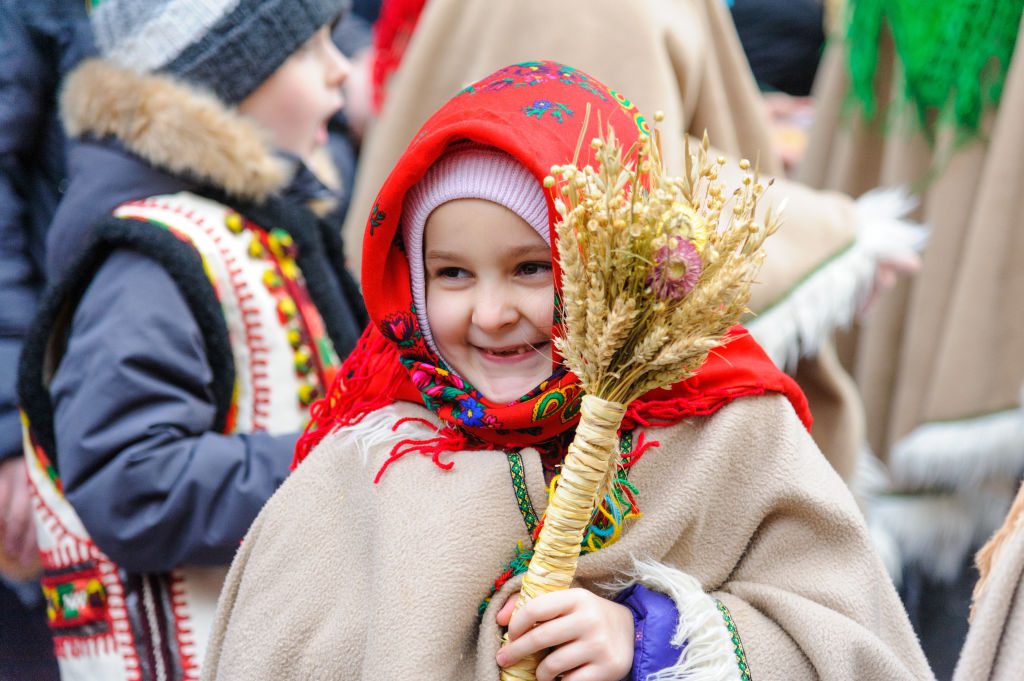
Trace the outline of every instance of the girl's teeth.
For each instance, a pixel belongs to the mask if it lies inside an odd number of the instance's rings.
[[[503,356],[516,355],[525,353],[525,348],[518,348],[513,350],[491,351],[492,354]]]

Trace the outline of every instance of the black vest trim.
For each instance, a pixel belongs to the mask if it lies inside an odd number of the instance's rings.
[[[86,289],[100,267],[115,250],[124,249],[135,251],[158,262],[172,278],[183,295],[201,331],[212,373],[211,389],[215,402],[215,430],[222,431],[226,428],[235,382],[235,365],[225,320],[215,289],[205,273],[201,257],[193,246],[168,231],[138,220],[109,217],[97,225],[92,240],[59,281],[48,287],[42,298],[35,318],[25,338],[18,374],[18,393],[22,408],[30,421],[33,439],[48,455],[54,466],[58,466],[53,419],[53,407],[49,392],[48,361],[57,362],[63,354],[74,313]]]

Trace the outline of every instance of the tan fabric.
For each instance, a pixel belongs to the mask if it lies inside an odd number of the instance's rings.
[[[509,63],[548,58],[577,67],[626,95],[648,116],[661,109],[666,117],[661,127],[667,164],[677,173],[682,167],[684,135],[700,136],[706,128],[713,145],[733,158],[759,159],[764,173],[779,173],[782,167],[772,148],[767,118],[729,16],[721,0],[567,0],[555,3],[545,0],[497,3],[486,0],[429,0],[401,63],[390,82],[386,102],[363,147],[353,196],[344,231],[353,271],[358,271],[364,227],[377,191],[419,127],[439,106],[462,87]],[[851,199],[835,193],[814,191],[780,179],[770,193],[770,204],[789,200],[784,227],[767,245],[768,258],[750,304],[755,312],[780,303],[814,269],[842,251],[854,240],[856,217]],[[826,379],[808,392],[830,396],[811,407],[821,424],[814,429],[817,442],[839,471],[853,470],[862,435],[856,392],[832,390],[846,378],[827,375],[842,370],[838,363],[812,371]],[[829,430],[824,424],[846,424]]]
[[[509,582],[479,621],[476,609],[527,533],[516,503],[507,461],[500,452],[457,453],[452,471],[439,471],[428,458],[412,455],[393,464],[376,487],[371,481],[397,437],[430,437],[431,431],[416,423],[392,436],[387,427],[399,415],[429,417],[424,409],[405,404],[379,412],[353,433],[343,432],[326,440],[271,499],[249,532],[232,567],[221,601],[204,673],[204,679],[497,679],[494,656],[499,640],[495,612],[519,581]],[[784,397],[776,395],[738,400],[712,417],[686,421],[673,428],[647,433],[662,445],[648,452],[630,473],[644,517],[629,524],[620,542],[580,560],[579,582],[590,589],[631,572],[634,558],[660,561],[690,575],[731,609],[746,649],[753,677],[759,681],[814,679],[928,679],[932,677],[894,589],[870,544],[860,515],[848,490],[821,456]],[[536,511],[543,512],[546,497],[539,455],[524,449],[526,482]],[[375,439],[365,457],[355,443]]]
[[[1013,521],[1012,533],[1003,542],[993,560],[984,592],[978,598],[966,642],[955,672],[954,681],[1018,681],[1024,666],[1024,579],[1024,527],[1019,518],[1008,518],[1008,523]],[[1024,486],[1018,494],[1018,505],[1024,498]]]
[[[986,119],[983,138],[956,149],[948,135],[941,135],[933,150],[915,129],[911,110],[882,127],[869,125],[856,115],[847,120],[843,115],[848,89],[843,46],[838,44],[827,54],[819,80],[819,109],[802,175],[807,182],[856,195],[876,185],[909,184],[920,192],[922,203],[917,217],[931,225],[932,235],[921,272],[912,282],[879,303],[864,321],[854,358],[855,374],[866,404],[871,444],[882,458],[891,457],[893,445],[924,423],[967,419],[1016,407],[1024,373],[1024,318],[1017,312],[1024,295],[1024,193],[1024,159],[1020,152],[1024,145],[1024,48],[1019,46],[1012,62],[1000,108]],[[895,80],[891,44],[885,44],[880,52],[879,102],[885,107],[900,86]]]

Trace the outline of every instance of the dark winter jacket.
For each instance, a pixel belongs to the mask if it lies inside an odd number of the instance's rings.
[[[226,109],[212,120],[196,112],[218,107],[212,100],[165,92],[166,102],[146,125],[139,125],[140,109],[125,101],[145,90],[136,79],[147,79],[96,61],[86,63],[69,81],[63,110],[69,133],[78,139],[68,159],[71,181],[49,232],[47,262],[54,283],[34,333],[36,354],[26,352],[20,383],[21,397],[38,436],[49,443],[64,492],[102,552],[130,572],[163,572],[183,564],[226,565],[258,510],[287,474],[297,434],[222,434],[226,399],[230,397],[231,357],[210,348],[226,331],[199,315],[183,269],[159,249],[140,248],[115,240],[112,246],[97,246],[97,234],[109,239],[110,212],[123,202],[186,191],[220,201],[263,227],[290,230],[303,222],[305,237],[295,232],[305,277],[337,352],[342,357],[351,349],[366,320],[354,281],[343,269],[340,236],[297,202],[283,196],[308,195],[309,181],[286,183],[299,170],[268,150],[250,126],[218,128],[241,120]],[[52,376],[42,375],[44,347],[54,343],[63,350]],[[70,324],[60,325],[57,310],[71,310]],[[182,129],[180,121],[195,121]]]
[[[56,105],[58,87],[64,75],[94,49],[84,3],[59,0],[34,0],[30,2],[3,1],[0,5],[0,459],[21,454],[21,432],[15,397],[15,380],[18,355],[45,279],[45,232],[56,208],[65,180],[65,137],[61,128]]]

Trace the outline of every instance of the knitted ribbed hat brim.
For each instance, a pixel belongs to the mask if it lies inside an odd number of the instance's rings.
[[[418,320],[428,346],[441,357],[431,334],[426,311],[426,282],[423,251],[424,234],[427,220],[432,212],[445,203],[460,199],[482,199],[506,207],[525,221],[550,245],[550,225],[548,207],[542,185],[526,168],[510,155],[493,147],[468,143],[459,143],[450,148],[405,196],[402,217],[402,234],[410,270],[410,283]]]

